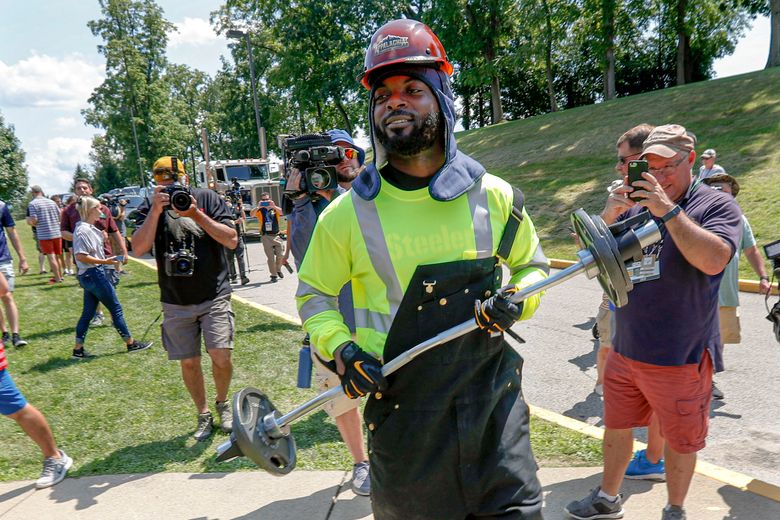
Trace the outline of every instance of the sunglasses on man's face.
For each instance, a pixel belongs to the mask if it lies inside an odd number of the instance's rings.
[[[343,148],[344,152],[346,158],[350,159],[350,160],[358,158],[358,152],[356,149],[352,148]]]

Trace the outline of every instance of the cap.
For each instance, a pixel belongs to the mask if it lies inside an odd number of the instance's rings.
[[[343,142],[347,143],[358,152],[358,160],[361,167],[364,163],[365,159],[365,151],[360,147],[355,144],[353,139],[350,134],[346,131],[341,129],[332,129],[327,132],[331,139],[332,143]]]
[[[717,155],[715,150],[713,149],[707,149],[702,153],[701,157],[704,158],[709,158],[716,157]]]
[[[159,170],[166,170],[170,172],[176,170],[179,175],[185,175],[185,172],[183,162],[172,156],[163,156],[156,160],[153,165],[152,170],[153,173]],[[170,178],[173,178],[172,174]]]
[[[687,132],[683,126],[674,124],[657,126],[650,134],[643,144],[642,158],[649,154],[654,154],[666,158],[671,158],[680,153],[688,153],[694,150],[694,139]]]
[[[718,183],[727,183],[731,185],[732,196],[736,197],[740,190],[740,186],[734,177],[726,173],[718,173],[704,179],[703,180],[704,184],[710,185]]]

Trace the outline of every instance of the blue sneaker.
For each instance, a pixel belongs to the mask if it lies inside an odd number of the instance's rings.
[[[665,481],[665,467],[664,460],[660,459],[656,464],[651,463],[646,456],[646,450],[640,450],[634,453],[634,456],[627,469],[625,474],[625,478],[629,479],[648,480]]]

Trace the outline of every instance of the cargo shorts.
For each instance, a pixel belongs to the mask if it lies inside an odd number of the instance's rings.
[[[231,307],[230,294],[193,305],[180,305],[163,303],[163,322],[161,326],[162,343],[168,355],[168,360],[181,360],[201,356],[201,336],[207,351],[215,349],[233,349],[235,326],[234,314]]]

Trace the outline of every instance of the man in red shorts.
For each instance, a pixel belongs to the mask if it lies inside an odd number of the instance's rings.
[[[705,447],[711,395],[712,370],[723,371],[723,365],[718,316],[718,288],[723,271],[739,245],[741,233],[741,212],[732,197],[694,181],[691,173],[696,157],[693,139],[681,125],[665,125],[655,128],[643,144],[642,158],[649,162],[649,171],[632,186],[622,186],[610,194],[602,216],[607,224],[647,211],[662,225],[662,241],[644,249],[641,267],[631,278],[635,285],[627,305],[616,310],[616,326],[612,350],[608,356],[604,377],[604,471],[601,485],[584,498],[565,507],[569,516],[578,519],[623,518],[623,511],[619,489],[631,456],[633,427],[647,426],[653,413],[657,415],[666,444],[664,453],[669,504],[662,511],[662,520],[686,519],[683,504],[694,472],[697,451]],[[627,198],[628,192],[637,197],[638,203]]]
[[[53,276],[49,281],[50,284],[63,281],[62,271],[57,258],[63,254],[60,227],[60,209],[54,201],[45,197],[41,186],[35,185],[30,188],[33,197],[28,206],[29,215],[26,220],[32,226],[36,226],[39,245],[41,253],[47,256]]]

